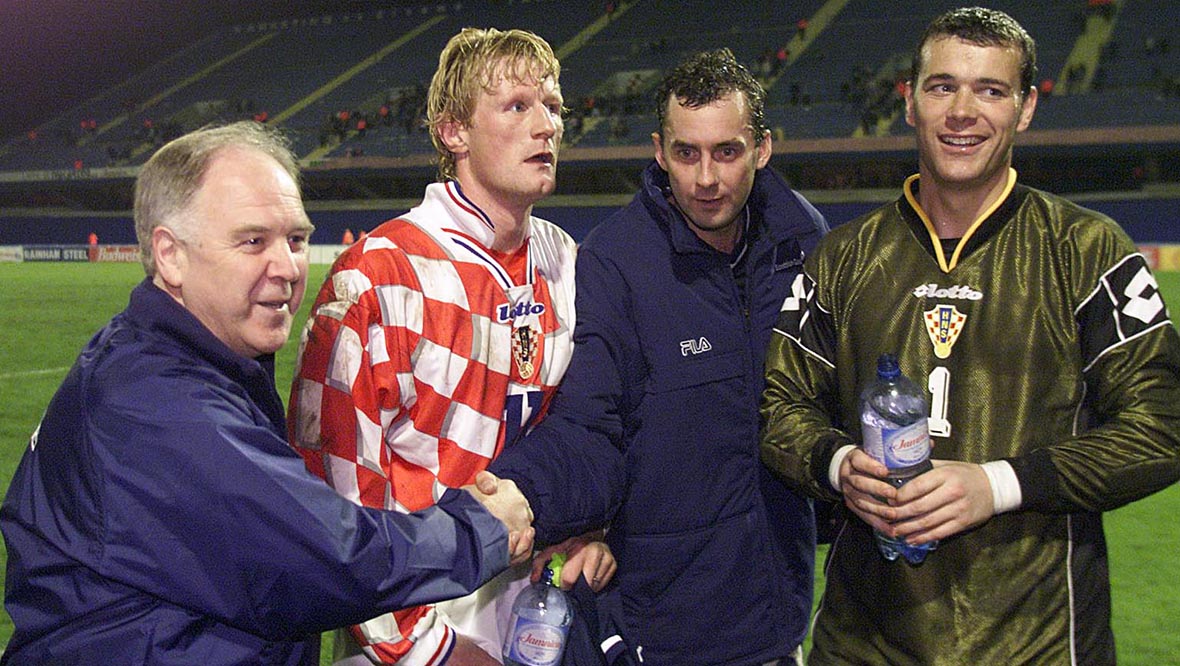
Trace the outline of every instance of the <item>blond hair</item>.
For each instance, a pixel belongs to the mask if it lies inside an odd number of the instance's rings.
[[[427,99],[427,124],[439,158],[438,177],[440,181],[456,178],[455,158],[441,138],[441,126],[449,122],[469,123],[474,113],[478,93],[494,86],[501,75],[515,82],[534,80],[539,83],[550,77],[556,81],[560,74],[560,65],[549,44],[534,33],[517,29],[508,30],[465,28],[450,39],[440,55],[438,68],[432,78]]]

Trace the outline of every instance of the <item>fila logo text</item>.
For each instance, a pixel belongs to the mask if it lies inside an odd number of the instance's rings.
[[[682,356],[695,355],[710,351],[712,347],[711,343],[703,336],[698,339],[694,339],[684,340],[680,342],[680,348]]]

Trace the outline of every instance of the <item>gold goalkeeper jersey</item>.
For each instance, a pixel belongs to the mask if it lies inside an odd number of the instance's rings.
[[[851,514],[830,547],[826,588],[815,625],[811,664],[1098,664],[1114,662],[1107,559],[1100,514],[1168,486],[1180,475],[1180,343],[1149,267],[1114,221],[1055,196],[1017,185],[1012,171],[1006,195],[957,242],[941,243],[917,203],[915,176],[897,201],[834,230],[811,256],[784,307],[768,352],[763,459],[791,484],[821,499],[839,500],[828,480],[828,464],[839,445],[859,443],[858,393],[875,375],[877,357],[886,351],[898,354],[903,373],[929,390],[933,458],[978,463],[1009,460],[1021,484],[1022,506],[943,542],[920,566],[885,561],[877,552],[868,526]]]

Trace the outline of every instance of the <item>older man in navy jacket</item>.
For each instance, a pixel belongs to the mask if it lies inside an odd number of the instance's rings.
[[[811,604],[815,538],[814,516],[810,504],[772,479],[759,462],[759,410],[765,352],[774,323],[805,257],[828,227],[820,214],[770,169],[771,137],[763,122],[763,89],[726,49],[695,55],[669,74],[659,90],[660,131],[653,135],[656,160],[643,174],[643,188],[631,203],[593,230],[581,246],[577,262],[577,322],[573,360],[547,419],[523,441],[507,450],[489,469],[516,481],[536,512],[538,539],[553,541],[611,521],[608,538],[620,565],[613,593],[621,602],[629,640],[640,643],[648,665],[794,663],[805,633]]]
[[[485,477],[477,481],[491,495],[446,488],[436,506],[410,515],[356,506],[311,474],[287,443],[284,412],[273,381],[274,353],[285,343],[305,289],[311,224],[302,205],[296,160],[281,137],[252,122],[199,130],[167,144],[144,166],[137,181],[135,217],[147,277],[132,291],[129,305],[89,342],[51,402],[12,480],[0,514],[8,554],[5,604],[16,628],[0,664],[147,664],[319,664],[319,632],[399,607],[468,594],[508,565],[510,536],[503,519],[522,537],[513,553],[532,549],[527,505],[510,484]]]

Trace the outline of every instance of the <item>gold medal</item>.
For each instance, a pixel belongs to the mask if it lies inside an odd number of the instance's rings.
[[[537,354],[537,332],[530,326],[526,325],[513,329],[512,338],[512,345],[513,357],[516,363],[519,376],[523,381],[531,378],[535,370],[534,364]]]

